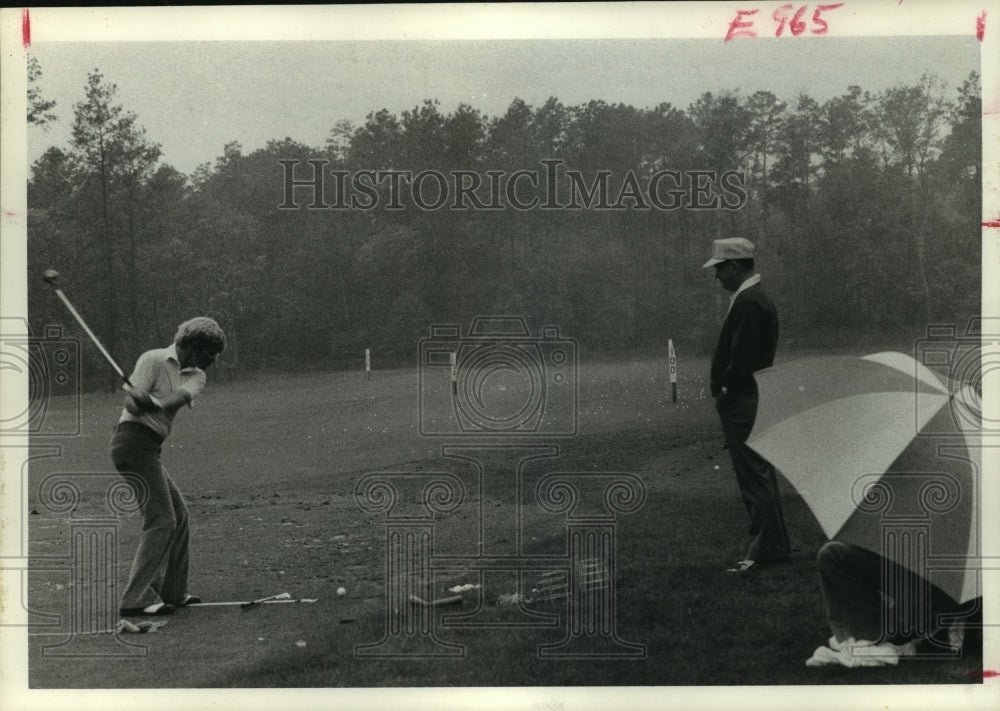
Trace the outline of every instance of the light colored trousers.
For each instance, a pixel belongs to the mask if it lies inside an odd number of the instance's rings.
[[[111,456],[115,467],[133,487],[141,503],[143,524],[128,583],[122,597],[121,608],[141,608],[161,602],[179,602],[187,595],[189,557],[189,538],[188,509],[182,496],[160,461],[161,440],[155,432],[145,426],[132,423],[119,423],[111,440]]]

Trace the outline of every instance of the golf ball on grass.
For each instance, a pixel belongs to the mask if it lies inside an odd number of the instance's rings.
[[[336,592],[337,592],[337,595],[341,597],[345,595],[347,590],[343,587],[339,587]]]

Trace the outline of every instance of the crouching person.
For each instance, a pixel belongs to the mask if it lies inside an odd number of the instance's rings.
[[[963,647],[964,622],[978,606],[978,599],[961,606],[938,588],[905,568],[861,547],[831,540],[821,548],[817,557],[822,592],[832,635],[827,645],[818,647],[811,658],[806,661],[807,666],[839,665],[849,667],[895,666],[901,658],[918,654],[918,646],[955,653]]]

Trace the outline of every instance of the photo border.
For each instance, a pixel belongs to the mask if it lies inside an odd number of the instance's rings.
[[[30,42],[91,42],[249,40],[521,39],[618,38],[724,38],[738,10],[777,7],[781,2],[709,3],[565,4],[237,7],[56,8],[30,10]],[[201,708],[209,695],[214,708],[316,708],[317,703],[336,703],[342,708],[501,708],[505,709],[658,708],[672,702],[689,709],[748,708],[848,708],[973,708],[995,703],[998,681],[989,677],[980,685],[830,687],[826,700],[815,692],[828,687],[770,687],[766,694],[754,693],[754,687],[556,688],[446,689],[308,690],[88,690],[44,691],[27,689],[27,642],[24,628],[0,627],[0,694],[12,709],[45,709],[132,706]],[[829,36],[898,36],[975,34],[980,17],[986,26],[981,40],[983,107],[983,316],[1000,314],[1000,181],[1000,73],[1000,2],[941,2],[886,0],[882,2],[846,2],[830,25]],[[0,316],[22,317],[26,310],[27,126],[24,119],[26,86],[25,17],[17,8],[2,10],[0,36],[3,99],[0,192],[2,199]],[[10,547],[27,538],[27,523],[18,507],[19,497],[0,496],[0,557],[21,555]],[[6,492],[19,482],[27,442],[4,438],[2,485]],[[1,407],[16,409],[28,401],[25,380],[0,372]],[[1000,406],[998,374],[984,374],[984,418],[996,420]],[[22,613],[11,597],[13,575],[0,569],[3,616],[15,619]],[[1000,669],[997,635],[984,635],[984,670]],[[996,550],[998,519],[982,517],[985,554]],[[986,626],[1000,621],[1000,595],[984,595]],[[1000,501],[1000,486],[995,477],[983,477],[983,501]],[[997,449],[985,451],[984,470],[997,471]]]

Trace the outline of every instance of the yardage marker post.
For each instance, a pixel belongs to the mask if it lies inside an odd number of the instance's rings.
[[[673,343],[672,339],[668,339],[668,356],[669,374],[671,386],[672,398],[672,402],[676,404],[677,398],[677,362]]]
[[[370,349],[366,347],[365,352],[365,360],[366,380],[370,380],[371,362],[371,358]]]

